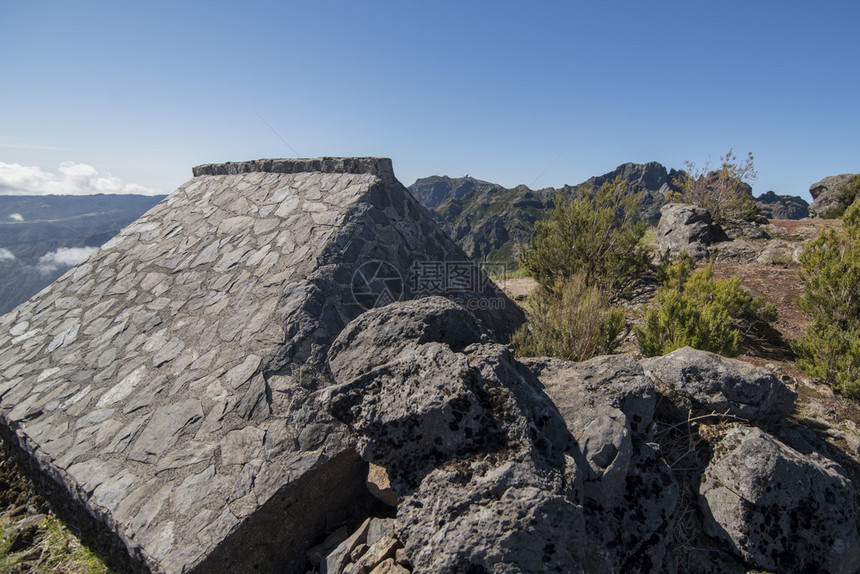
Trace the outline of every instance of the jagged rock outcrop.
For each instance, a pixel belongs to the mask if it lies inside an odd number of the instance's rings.
[[[598,553],[613,572],[624,571],[636,572],[671,571],[673,563],[664,533],[670,530],[679,493],[678,485],[654,441],[652,423],[657,399],[654,384],[635,360],[626,356],[596,357],[580,364],[556,359],[527,359],[523,361],[538,377],[546,392],[556,404],[578,446],[583,468],[582,496],[586,512],[586,527]]]
[[[638,211],[641,219],[652,224],[656,223],[661,217],[661,209],[666,202],[667,194],[676,189],[675,182],[682,173],[675,170],[668,171],[664,166],[657,162],[651,162],[644,164],[627,163],[619,166],[614,170],[603,175],[590,178],[578,186],[591,186],[598,187],[606,183],[619,179],[627,185],[628,192],[639,194],[641,198],[641,203]]]
[[[852,187],[857,185],[856,181],[860,174],[842,174],[826,177],[810,186],[810,193],[814,199],[809,208],[810,216],[817,218],[828,219],[840,217],[845,210],[856,197],[852,197],[850,191]]]
[[[329,389],[329,411],[356,433],[361,457],[385,468],[400,502],[396,528],[417,571],[424,572],[463,571],[476,568],[488,571],[535,571],[539,570],[582,571],[588,547],[583,530],[583,509],[575,503],[580,471],[572,458],[575,444],[552,402],[540,390],[531,373],[516,364],[508,348],[482,341],[468,312],[442,299],[430,298],[372,310],[349,325],[332,347],[328,361],[334,366],[353,362],[353,354],[365,357],[360,364],[338,373],[338,385]],[[457,319],[467,327],[461,334],[436,325]],[[403,334],[397,341],[373,335],[381,330]]]
[[[706,531],[713,536],[726,540],[738,554],[753,567],[776,572],[856,572],[860,567],[860,546],[854,504],[854,487],[841,467],[832,461],[804,455],[758,428],[733,428],[716,444],[714,456],[703,475],[700,490]]]
[[[447,201],[463,199],[472,195],[476,192],[495,191],[500,191],[504,188],[500,185],[469,177],[453,178],[446,176],[432,176],[416,180],[408,189],[419,202],[430,210],[435,209]]]
[[[663,206],[661,210],[661,218],[657,228],[657,237],[658,247],[661,253],[667,252],[671,255],[685,253],[696,259],[708,258],[708,247],[711,242],[711,217],[708,211],[700,207],[688,204],[676,203],[671,203]]]
[[[374,309],[349,324],[332,347],[328,358],[340,384],[327,390],[330,412],[355,432],[362,457],[385,468],[400,502],[395,527],[417,572],[437,572],[481,570],[522,572],[543,571],[583,572],[654,571],[672,563],[665,542],[653,538],[667,529],[678,493],[671,472],[647,438],[657,395],[637,362],[627,357],[609,357],[578,364],[557,360],[514,361],[509,349],[486,340],[466,311],[445,300],[432,298]],[[471,340],[440,326],[462,323]]]
[[[773,191],[769,191],[759,196],[754,198],[759,209],[760,215],[769,219],[784,219],[795,220],[805,218],[809,216],[809,203],[800,196],[778,195]]]
[[[265,160],[195,167],[195,177],[51,286],[0,319],[0,423],[5,437],[23,449],[75,514],[128,553],[133,567],[159,572],[249,571],[303,571],[305,549],[325,527],[327,514],[357,512],[372,503],[364,484],[368,472],[345,425],[329,416],[318,392],[333,383],[327,361],[328,349],[343,327],[369,307],[439,293],[474,308],[474,324],[500,340],[523,319],[522,312],[481,274],[394,177],[389,160],[373,158],[324,158],[308,160]]]

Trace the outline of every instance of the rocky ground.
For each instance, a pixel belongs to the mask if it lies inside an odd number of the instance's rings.
[[[835,394],[825,385],[818,384],[808,378],[795,365],[789,341],[801,337],[809,320],[797,309],[796,302],[802,293],[803,287],[798,272],[799,266],[795,258],[783,254],[794,253],[807,241],[816,237],[825,229],[838,228],[840,220],[803,219],[799,220],[772,220],[765,228],[772,239],[743,242],[742,247],[750,252],[739,258],[738,249],[724,249],[726,256],[720,257],[719,251],[714,267],[715,277],[719,279],[738,277],[742,285],[775,305],[778,312],[778,318],[774,325],[782,340],[772,345],[748,343],[738,358],[756,366],[765,367],[790,378],[792,387],[799,393],[797,418],[816,428],[829,428],[835,444],[839,444],[851,458],[860,463],[860,430],[860,404]],[[500,280],[499,284],[512,299],[522,302],[538,284],[531,277],[513,277]],[[625,353],[636,355],[638,350],[632,341],[621,347]],[[768,263],[759,260],[760,253],[773,252],[777,250]],[[637,315],[635,307],[629,318],[635,320]]]
[[[795,259],[777,254],[770,263],[739,258],[718,259],[714,267],[717,278],[738,276],[744,286],[775,304],[780,315],[775,327],[783,339],[775,344],[748,346],[739,358],[756,366],[766,366],[798,393],[797,407],[791,421],[809,429],[827,443],[855,483],[860,479],[860,407],[854,402],[833,394],[829,388],[809,380],[795,367],[788,341],[802,335],[807,320],[796,309],[795,302],[802,290]],[[3,446],[0,455],[0,572],[37,572],[100,573],[110,571],[97,556],[85,549],[69,529],[52,516],[50,507],[27,479],[23,478],[15,461]],[[340,529],[309,552],[309,564],[316,568],[322,561],[343,560],[362,565],[361,572],[409,572],[412,566],[391,531],[390,515],[368,520],[357,529]],[[664,440],[665,455],[678,476],[684,475],[683,463],[710,445],[736,430],[737,425],[728,419],[715,423],[711,420],[698,425],[668,425],[658,431],[667,435],[677,434],[677,449],[665,448],[672,441]],[[804,220],[800,221],[772,221],[768,229],[772,239],[752,243],[761,253],[778,241],[785,254],[835,222]],[[508,278],[499,284],[513,299],[522,301],[536,285],[531,278]],[[691,516],[687,523],[682,516],[676,523],[675,541],[682,540],[685,527],[695,526],[697,518]],[[697,495],[685,490],[685,482],[680,479],[681,497]],[[688,542],[692,548],[696,541],[691,537]],[[628,352],[635,354],[634,347],[627,347]]]

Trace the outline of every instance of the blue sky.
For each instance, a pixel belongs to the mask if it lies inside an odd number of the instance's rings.
[[[506,185],[559,186],[609,171],[621,163],[656,161],[679,169],[685,160],[714,163],[731,147],[740,156],[753,151],[759,173],[754,193],[806,194],[810,184],[830,174],[860,172],[860,3],[852,2],[687,2],[249,2],[0,2],[0,160],[5,166],[6,188],[53,182],[55,189],[97,188],[112,191],[171,190],[190,178],[193,164],[288,156],[375,155],[391,157],[404,185],[429,174],[470,175]]]

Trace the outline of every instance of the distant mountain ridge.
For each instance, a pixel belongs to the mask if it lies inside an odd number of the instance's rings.
[[[555,197],[561,191],[574,193],[583,186],[598,186],[618,178],[627,184],[629,193],[641,193],[642,201],[639,210],[640,217],[652,226],[659,221],[661,208],[666,202],[667,194],[678,188],[674,183],[684,172],[668,168],[655,161],[643,164],[626,163],[607,173],[592,177],[578,185],[532,190],[524,185],[509,189],[497,184],[469,177],[453,178],[446,176],[435,176],[419,179],[407,188],[421,204],[430,209],[439,224],[473,260],[484,260],[511,264],[517,260],[521,247],[527,243],[534,232],[535,222],[546,217],[555,204]],[[806,203],[802,198],[794,196],[777,196],[770,191],[759,205],[769,217],[802,218]]]
[[[670,178],[678,176],[676,171],[670,172],[656,161],[645,164],[626,163],[605,174],[593,177],[577,185],[557,189],[551,187],[535,190],[523,185],[508,190],[501,185],[471,178],[454,178],[439,176],[419,179],[408,188],[423,205],[433,211],[437,221],[473,260],[482,259],[497,262],[513,263],[518,257],[521,246],[527,243],[534,231],[535,222],[546,217],[555,205],[555,198],[559,191],[575,191],[582,186],[599,186],[618,177],[625,181],[630,193],[642,193],[643,199],[639,215],[647,221],[656,222],[667,192],[671,189]]]
[[[432,210],[436,209],[446,201],[453,199],[461,199],[471,195],[477,191],[488,191],[505,189],[500,185],[465,176],[460,178],[451,178],[447,176],[431,176],[419,179],[408,188],[414,197],[423,205]]]
[[[124,195],[98,195],[64,196],[57,195],[27,196],[0,195],[0,314],[8,312],[51,283],[78,261],[116,235],[121,229],[137,219],[166,196]]]

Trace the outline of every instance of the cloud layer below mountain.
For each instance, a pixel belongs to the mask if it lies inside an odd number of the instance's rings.
[[[135,183],[130,183],[108,173],[100,174],[94,167],[87,164],[68,161],[60,164],[56,173],[47,171],[35,166],[26,166],[16,163],[0,162],[0,195],[80,195],[105,194],[132,194],[153,195],[162,194],[162,190],[149,188]]]
[[[39,259],[38,268],[44,273],[50,273],[62,267],[71,267],[79,263],[88,257],[99,248],[94,247],[83,247],[79,248],[60,248],[55,251],[47,253]]]

